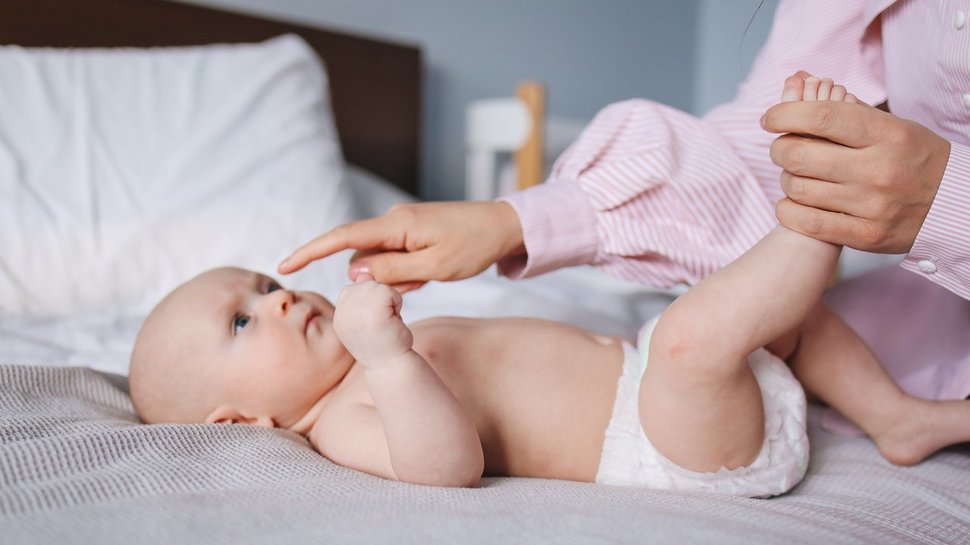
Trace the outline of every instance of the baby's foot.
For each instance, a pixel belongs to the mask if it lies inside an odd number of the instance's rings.
[[[840,101],[852,103],[860,102],[855,95],[848,93],[844,86],[836,84],[829,78],[818,78],[804,71],[800,71],[785,80],[783,89],[782,102],[809,101]]]
[[[970,441],[970,401],[965,400],[953,401],[934,401],[919,399],[907,396],[908,402],[896,412],[896,416],[887,420],[883,430],[875,431],[869,434],[885,458],[894,464],[907,466],[917,464],[942,448],[956,444]]]

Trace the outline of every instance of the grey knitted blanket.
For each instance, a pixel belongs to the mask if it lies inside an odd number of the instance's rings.
[[[790,495],[770,500],[734,499],[536,479],[491,478],[478,489],[443,489],[390,482],[336,466],[315,453],[302,437],[288,432],[243,426],[203,425],[140,425],[133,414],[124,379],[86,369],[0,365],[0,544],[59,543],[214,543],[218,544],[379,543],[710,543],[729,544],[970,543],[970,449],[953,448],[914,468],[895,467],[882,460],[869,440],[838,437],[812,427],[812,460],[808,476]]]

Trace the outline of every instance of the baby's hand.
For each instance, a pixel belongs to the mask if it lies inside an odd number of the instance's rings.
[[[351,354],[360,362],[367,366],[379,365],[407,352],[413,347],[413,334],[403,322],[400,315],[402,300],[401,294],[389,286],[375,282],[371,275],[362,272],[353,284],[346,286],[339,295],[333,320],[333,326],[337,336]]]

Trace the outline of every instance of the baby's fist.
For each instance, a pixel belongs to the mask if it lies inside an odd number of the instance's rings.
[[[402,299],[401,294],[389,286],[376,282],[370,274],[362,273],[357,277],[356,282],[343,288],[337,300],[333,323],[334,329],[338,337],[347,349],[357,360],[365,365],[379,364],[409,351],[413,344],[413,334],[402,321],[400,314]]]

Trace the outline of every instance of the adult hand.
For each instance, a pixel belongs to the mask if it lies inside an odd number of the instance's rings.
[[[845,245],[862,250],[884,253],[904,253],[910,250],[936,194],[949,157],[950,143],[925,127],[861,103],[821,101],[781,103],[770,108],[762,119],[763,129],[775,133],[788,133],[776,139],[771,146],[771,160],[783,168],[780,184],[788,197],[777,204],[776,214],[780,222],[788,228],[827,242]]]
[[[522,231],[517,214],[509,204],[502,202],[481,202],[455,201],[396,205],[382,216],[342,225],[301,246],[279,265],[278,271],[284,275],[300,269],[310,262],[349,248],[358,250],[351,259],[349,274],[352,280],[361,272],[367,272],[380,282],[403,292],[418,288],[429,280],[459,280],[479,273],[501,258],[523,252]]]

